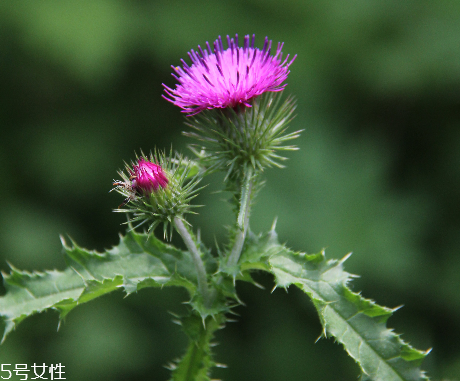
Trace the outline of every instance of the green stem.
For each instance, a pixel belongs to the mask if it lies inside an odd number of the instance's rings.
[[[251,195],[253,184],[253,173],[251,168],[249,168],[246,173],[245,179],[241,191],[241,196],[240,207],[237,222],[239,228],[236,235],[235,241],[228,259],[227,265],[231,266],[235,266],[238,262],[239,258],[241,254],[249,223],[250,205]]]
[[[214,336],[215,331],[220,328],[225,321],[224,315],[217,314],[212,318],[208,317],[206,321],[202,321],[200,316],[194,315],[182,319],[181,323],[185,331],[189,337],[189,342],[187,350],[184,356],[178,364],[174,368],[171,381],[183,381],[208,380],[211,368],[216,365],[212,358],[211,345],[211,341]]]
[[[184,224],[183,220],[176,216],[174,219],[174,224],[178,232],[181,236],[190,253],[191,253],[197,274],[198,284],[198,288],[201,295],[203,299],[205,306],[209,306],[210,301],[208,288],[207,283],[207,276],[205,268],[198,249],[196,244],[189,231]]]

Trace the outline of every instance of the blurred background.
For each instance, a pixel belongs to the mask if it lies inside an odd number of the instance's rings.
[[[453,0],[357,0],[227,1],[121,0],[39,1],[4,0],[0,2],[0,160],[3,184],[0,188],[0,269],[8,271],[7,261],[18,268],[31,271],[65,267],[58,234],[68,235],[82,246],[101,251],[117,243],[124,216],[112,212],[121,202],[120,195],[108,192],[119,168],[134,157],[134,151],[171,147],[189,155],[186,140],[181,134],[184,118],[179,109],[161,98],[163,83],[174,86],[170,65],[179,65],[190,49],[215,40],[218,35],[256,34],[256,46],[262,46],[264,37],[285,42],[283,52],[299,55],[292,67],[286,92],[298,98],[297,116],[291,129],[305,129],[297,143],[302,150],[290,154],[286,170],[267,170],[267,184],[260,194],[250,223],[254,232],[266,231],[277,215],[280,240],[292,248],[313,253],[325,248],[329,258],[340,258],[353,250],[345,269],[362,277],[353,282],[353,289],[391,308],[404,304],[388,324],[418,349],[434,348],[422,366],[434,380],[460,380],[460,2]],[[0,363],[63,363],[67,380],[166,380],[170,372],[162,366],[183,353],[187,340],[168,312],[181,312],[186,295],[181,289],[146,289],[126,299],[121,291],[81,306],[72,312],[57,333],[58,314],[51,311],[25,320],[0,348]],[[217,369],[212,376],[229,380],[356,380],[359,369],[334,340],[315,340],[322,332],[316,313],[305,295],[294,289],[270,293],[274,281],[261,273],[257,279],[266,289],[239,284],[240,297],[248,306],[237,308],[239,322],[217,333],[216,362],[228,364],[228,369]],[[215,194],[222,184],[222,176],[214,174],[196,202],[205,205],[191,221],[202,230],[203,240],[210,246],[226,240],[223,225],[233,222],[225,194]]]

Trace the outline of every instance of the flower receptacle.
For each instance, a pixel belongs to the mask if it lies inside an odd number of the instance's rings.
[[[233,108],[206,110],[194,116],[187,118],[186,123],[193,131],[184,132],[184,134],[199,141],[192,148],[196,152],[200,163],[210,171],[217,170],[227,171],[227,177],[243,175],[244,168],[252,167],[255,172],[263,171],[267,167],[283,167],[282,162],[287,159],[281,155],[279,151],[297,150],[296,146],[284,144],[288,141],[297,138],[301,131],[297,131],[290,133],[286,131],[292,119],[296,106],[295,102],[291,96],[282,101],[282,93],[268,92],[252,100],[250,107],[240,105]]]

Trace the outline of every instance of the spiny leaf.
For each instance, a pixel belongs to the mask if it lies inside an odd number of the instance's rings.
[[[120,244],[104,253],[84,250],[76,245],[67,246],[64,241],[65,256],[69,267],[63,271],[51,271],[30,273],[11,268],[10,274],[2,274],[7,293],[0,300],[0,321],[5,326],[3,340],[25,317],[50,309],[59,310],[61,320],[77,305],[121,288],[128,294],[146,287],[184,286],[193,297],[196,290],[196,275],[190,255],[160,241],[151,236],[147,241],[147,235],[132,232],[128,235],[120,238]]]
[[[343,261],[326,260],[322,253],[322,260],[318,261],[319,255],[310,256],[300,253],[295,253],[286,249],[270,258],[269,262],[272,267],[271,272],[275,275],[277,285],[284,287],[294,284],[308,294],[312,300],[319,314],[324,330],[324,336],[332,336],[344,346],[348,353],[360,366],[365,374],[369,375],[372,380],[379,381],[407,381],[426,380],[424,373],[420,368],[421,362],[427,353],[415,349],[401,340],[399,336],[386,327],[386,322],[394,310],[380,306],[356,293],[352,292],[346,285],[352,277],[343,270]]]
[[[138,283],[143,282],[147,279],[153,280],[157,286],[170,285],[185,286],[192,294],[195,290],[196,276],[191,257],[182,251],[164,243],[151,236],[136,233],[132,231],[127,236],[121,237],[119,244],[101,254],[96,252],[83,249],[74,244],[72,247],[65,246],[67,259],[70,266],[82,277],[85,282],[92,280],[101,281],[121,276],[123,280],[122,286],[128,294],[138,290]]]
[[[55,271],[50,271],[43,273],[34,273],[22,272],[12,267],[10,274],[3,274],[4,281],[4,285],[7,291],[6,295],[0,298],[0,309],[1,319],[5,325],[2,342],[8,333],[12,331],[15,327],[19,323],[28,316],[38,312],[41,312],[62,302],[64,309],[79,298],[85,287],[81,277],[76,274],[72,269],[67,269],[63,272]]]
[[[343,270],[343,262],[347,257],[340,261],[334,260],[326,260],[324,252],[311,255],[294,252],[279,244],[273,228],[268,234],[261,236],[248,235],[248,244],[242,255],[240,263],[243,269],[266,269],[275,275],[276,287],[287,288],[291,283],[303,290],[311,299],[316,308],[324,330],[324,336],[332,336],[343,345],[350,356],[358,363],[367,379],[375,381],[415,381],[428,379],[420,368],[422,361],[428,352],[416,350],[405,342],[390,329],[386,328],[386,322],[395,310],[380,306],[371,300],[363,298],[360,294],[354,293],[347,287],[353,276]]]

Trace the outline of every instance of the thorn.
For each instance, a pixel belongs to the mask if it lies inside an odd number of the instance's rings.
[[[322,332],[319,337],[316,339],[314,343],[316,344],[322,337],[323,339],[324,334]]]
[[[341,264],[345,262],[352,254],[352,252],[349,253],[342,258],[339,262]]]
[[[272,294],[275,290],[276,290],[277,286],[276,284],[271,291]]]
[[[11,264],[7,259],[6,262],[10,270],[11,271],[20,272],[19,269],[15,268],[15,266]]]
[[[178,319],[180,319],[180,316],[177,314],[171,311],[167,311],[169,314]]]
[[[393,312],[395,312],[405,306],[403,305],[401,305],[396,307],[390,310]]]
[[[63,247],[67,248],[67,244],[63,235],[59,235],[61,243]]]
[[[165,368],[171,371],[174,371],[177,367],[177,365],[175,363],[171,362],[164,366]]]
[[[236,295],[235,294],[237,302],[241,305],[245,307],[246,307],[246,304]]]
[[[273,231],[275,231],[277,223],[277,221],[278,217],[276,216],[272,224],[271,229]]]

